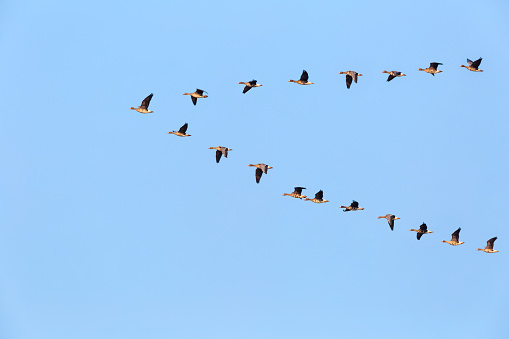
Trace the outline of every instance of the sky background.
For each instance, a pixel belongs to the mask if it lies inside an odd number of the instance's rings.
[[[4,1],[0,1],[0,94],[3,104],[0,128],[0,339],[204,338],[213,339],[340,338],[509,338],[509,295],[507,205],[509,159],[508,112],[509,3],[505,1],[348,1],[223,2],[203,1]],[[329,204],[315,204],[280,195],[292,192],[294,186],[306,186],[305,194],[311,197],[321,188]],[[251,163],[265,163],[273,167],[257,186]],[[350,69],[364,74],[348,91],[341,71]],[[152,92],[151,115],[130,111]],[[463,245],[455,247],[442,243],[460,226]],[[193,106],[186,93],[202,88],[210,95]],[[234,149],[217,165],[212,147],[222,145]],[[434,77],[416,69],[428,67],[430,62],[441,62],[443,72]],[[338,207],[356,199],[365,211],[343,213]],[[315,86],[300,86],[287,81],[298,79],[305,68]],[[483,56],[480,74],[458,66]],[[496,235],[496,255],[475,251]],[[264,86],[243,94],[240,82],[254,79]],[[417,240],[414,231],[424,221],[434,233]],[[391,213],[400,217],[391,233],[386,221],[375,217]],[[166,134],[188,122],[189,139]],[[400,70],[408,76],[388,82],[383,70]]]

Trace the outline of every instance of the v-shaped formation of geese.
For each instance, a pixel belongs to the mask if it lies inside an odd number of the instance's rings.
[[[330,201],[323,198],[323,190],[318,191],[312,199],[302,194],[302,190],[307,189],[304,187],[297,186],[292,193],[283,193],[282,195],[316,203],[325,203]],[[247,166],[256,167],[255,175],[256,183],[260,182],[263,173],[267,174],[268,170],[274,168],[262,163],[257,164],[250,164]],[[138,108],[131,107],[129,108],[143,114],[150,113],[154,113],[148,108],[154,93],[150,93],[142,102]],[[352,81],[357,83],[358,77],[363,75],[353,71],[345,71],[338,74],[345,74],[347,89],[351,87]],[[216,149],[216,163],[219,163],[222,156],[228,158],[228,152],[233,150],[223,146],[209,147],[209,149]],[[468,66],[462,65],[461,66],[473,72],[483,72],[479,67],[483,58],[479,58],[478,60],[474,61],[467,59]],[[309,81],[309,73],[304,69],[299,80],[291,80],[287,81],[302,85],[311,85],[315,83]],[[199,98],[207,98],[206,91],[199,89],[192,93],[183,93],[183,95],[190,95],[194,106]],[[455,246],[465,244],[459,240],[459,235],[462,228],[459,228],[453,233],[450,241],[442,240],[442,242]],[[419,68],[418,70],[434,75],[443,71],[437,69],[443,63],[432,62],[429,67],[425,69]],[[434,233],[428,229],[426,224],[422,223],[419,229],[409,229],[417,233],[417,240],[421,239],[422,235]],[[497,237],[487,240],[487,244],[484,249],[478,248],[477,250],[489,253],[495,253],[500,252],[492,248]],[[345,212],[352,211],[364,210],[357,201],[353,200],[349,206],[340,206]],[[386,218],[391,231],[395,230],[394,229],[395,220],[401,219],[392,214],[387,214],[384,216],[380,216],[376,219]],[[188,126],[187,122],[177,131],[168,132],[168,134],[173,134],[180,137],[187,137],[192,135],[186,133]],[[242,89],[244,94],[254,87],[262,87],[256,80],[246,82],[238,82],[246,86]],[[387,83],[397,77],[402,77],[407,75],[399,71],[384,71],[382,73],[388,74]]]
[[[209,149],[215,149],[216,151],[216,163],[219,163],[220,160],[222,155],[226,158],[228,157],[228,152],[233,150],[226,147],[220,146],[216,147],[209,147]]]

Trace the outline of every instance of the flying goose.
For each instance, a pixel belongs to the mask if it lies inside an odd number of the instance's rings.
[[[438,67],[438,65],[444,65],[441,63],[434,62],[430,63],[430,65],[431,66],[425,69],[419,68],[418,71],[424,71],[433,75],[433,76],[437,73],[444,72],[442,71],[437,69]]]
[[[387,219],[389,225],[392,231],[394,230],[394,221],[400,219],[399,217],[394,217],[396,216],[391,214],[387,214],[384,216],[380,216],[376,218],[378,219],[383,218]]]
[[[203,95],[204,92],[207,93],[206,91],[200,89],[196,89],[196,91],[192,93],[185,93],[182,95],[190,95],[193,103],[195,106],[197,103],[197,98],[206,98],[209,96],[207,95]]]
[[[289,82],[293,82],[302,85],[310,85],[315,83],[313,83],[308,81],[308,74],[306,70],[303,70],[302,74],[299,80],[289,80]]]
[[[397,71],[391,71],[389,72],[384,70],[382,73],[386,73],[389,74],[387,81],[388,82],[395,78],[396,77],[398,77],[407,76],[401,72]]]
[[[479,59],[475,61],[471,61],[471,60],[467,58],[467,60],[468,66],[462,65],[460,65],[460,67],[464,67],[469,70],[471,71],[478,72],[483,72],[483,70],[478,69],[479,65],[481,64],[482,58],[479,58]]]
[[[180,137],[187,137],[192,135],[186,134],[186,132],[188,127],[188,123],[186,123],[177,131],[168,132],[168,134],[172,134],[176,135]]]
[[[330,201],[323,199],[323,191],[321,190],[315,194],[315,198],[311,199],[307,198],[303,200],[307,201],[311,201],[315,203],[325,203]]]
[[[228,151],[229,151],[233,150],[226,147],[220,146],[216,147],[209,147],[209,149],[215,149],[216,151],[216,163],[220,163],[218,162],[220,161],[222,154],[226,159],[228,155]]]
[[[301,187],[295,187],[294,190],[295,191],[289,194],[285,193],[284,192],[283,196],[290,196],[295,198],[299,198],[302,199],[308,197],[304,195],[302,195],[302,190],[307,188]]]
[[[442,240],[441,242],[447,243],[453,246],[455,246],[459,245],[464,244],[464,242],[460,242],[459,239],[459,234],[461,230],[461,228],[459,228],[454,232],[452,234],[452,238],[450,241]]]
[[[140,113],[152,113],[153,111],[148,110],[149,105],[151,100],[153,96],[153,93],[152,93],[146,97],[138,108],[130,107],[131,110],[135,110]]]
[[[493,237],[495,238],[492,238],[487,241],[487,246],[483,249],[479,248],[476,250],[480,251],[478,250],[488,253],[494,253],[499,252],[498,250],[494,250],[493,248],[495,240],[497,240],[497,237]]]
[[[420,229],[418,230],[414,229],[410,229],[410,231],[414,231],[417,232],[417,241],[418,239],[419,241],[423,234],[434,233],[431,231],[427,230],[427,226],[424,222],[420,227]]]
[[[243,90],[243,92],[244,94],[249,91],[252,87],[258,87],[262,86],[261,84],[257,84],[257,80],[251,80],[253,81],[245,82],[240,82],[237,84],[244,84],[245,86]]]
[[[349,89],[352,83],[352,79],[357,84],[358,76],[362,76],[363,75],[353,71],[348,71],[346,72],[339,72],[339,74],[346,74],[346,85],[348,89]]]
[[[364,210],[364,208],[360,207],[359,208],[359,203],[357,201],[353,200],[350,206],[341,206],[338,208],[345,208],[344,212],[360,210]]]
[[[256,183],[259,183],[263,173],[267,174],[267,170],[270,169],[274,168],[272,167],[262,163],[258,163],[260,164],[252,165],[254,164],[249,164],[248,166],[256,167],[255,175],[256,179]]]

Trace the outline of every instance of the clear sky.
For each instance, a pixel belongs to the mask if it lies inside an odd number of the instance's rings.
[[[165,338],[250,339],[383,338],[509,338],[509,311],[507,203],[509,159],[508,114],[509,6],[507,1],[305,1],[230,1],[5,1],[0,2],[0,93],[4,106],[0,118],[0,339],[98,339]],[[309,197],[322,188],[329,203],[319,205],[280,195],[292,192],[294,186],[304,186]],[[273,167],[257,186],[250,163],[265,163]],[[151,115],[128,110],[152,92]],[[340,71],[349,70],[364,74],[348,91]],[[193,106],[186,93],[201,87],[210,95]],[[460,226],[464,245],[455,247],[442,243]],[[217,165],[212,147],[222,145],[234,150]],[[434,77],[416,69],[428,67],[430,62],[441,62],[443,72]],[[496,235],[497,255],[475,251]],[[287,81],[298,78],[304,68],[315,86],[300,86]],[[365,211],[343,213],[338,207],[356,199]],[[480,74],[458,66],[483,56]],[[413,231],[424,221],[434,233],[417,240]],[[392,233],[386,222],[375,217],[391,213],[400,217]],[[241,82],[253,79],[264,85],[243,95]],[[166,134],[189,122],[189,139]],[[408,76],[388,82],[383,70],[400,70]]]

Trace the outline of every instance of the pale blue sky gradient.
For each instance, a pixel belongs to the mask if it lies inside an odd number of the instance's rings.
[[[61,1],[1,1],[0,6],[0,91],[3,103],[0,128],[0,339],[205,338],[209,339],[414,338],[507,338],[509,333],[507,197],[509,165],[508,110],[509,5],[506,1],[338,2],[89,1],[84,3]],[[280,196],[295,186],[304,186],[309,197],[322,188],[330,203],[320,205]],[[144,115],[127,109],[154,92],[150,107],[155,113]],[[274,166],[257,186],[251,164],[261,162]],[[340,71],[349,70],[364,74],[348,91]],[[440,243],[459,227],[464,245],[455,247]],[[475,251],[494,235],[499,253],[491,255]],[[185,92],[204,88],[210,95],[193,106]],[[472,73],[458,66],[481,57],[483,73]],[[338,207],[354,200],[358,200],[365,211],[344,214]],[[215,153],[207,147],[220,145],[234,149],[216,165]],[[287,81],[297,79],[305,68],[315,85],[303,87]],[[413,232],[423,221],[435,232],[417,241]],[[264,85],[243,95],[239,82],[253,79]],[[437,61],[444,72],[434,76],[416,70]],[[166,134],[188,121],[190,139]],[[392,233],[386,222],[375,217],[391,213],[400,217]],[[388,82],[383,70],[400,70],[409,76]]]

